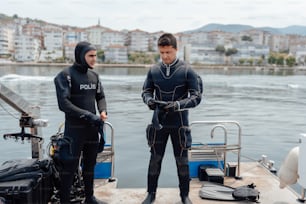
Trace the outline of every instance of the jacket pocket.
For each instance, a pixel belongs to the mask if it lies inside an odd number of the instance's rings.
[[[151,147],[155,144],[156,136],[156,128],[153,128],[155,127],[151,124],[149,124],[146,129],[146,135],[148,146]]]
[[[183,149],[188,149],[190,148],[192,143],[191,130],[189,127],[180,127],[179,130],[179,138],[180,144]]]

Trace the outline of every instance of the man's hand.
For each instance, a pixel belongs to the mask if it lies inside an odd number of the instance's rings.
[[[104,111],[102,111],[100,115],[101,120],[104,121],[108,118],[107,113]]]
[[[148,100],[147,103],[148,107],[152,110],[155,110],[156,106],[155,99],[152,98]]]
[[[81,118],[83,118],[91,124],[98,127],[103,123],[102,119],[97,115],[90,112],[87,112],[87,113],[81,116]]]
[[[168,102],[168,104],[164,107],[164,111],[168,112],[172,112],[177,111],[178,107],[178,102],[176,101],[172,102]]]

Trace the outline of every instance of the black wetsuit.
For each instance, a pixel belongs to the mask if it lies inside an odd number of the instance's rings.
[[[151,155],[148,173],[148,188],[147,190],[150,194],[156,192],[161,165],[169,135],[171,139],[178,172],[180,193],[182,197],[188,196],[189,190],[189,184],[190,178],[189,171],[187,150],[191,145],[191,137],[188,119],[188,109],[196,106],[201,102],[203,87],[201,78],[186,64],[182,61],[177,59],[172,65],[166,65],[162,63],[153,66],[149,71],[146,79],[144,83],[142,95],[143,101],[147,104],[149,100],[153,98],[156,100],[168,102],[176,102],[178,106],[175,111],[167,112],[163,112],[162,108],[158,108],[159,112],[159,116],[158,121],[162,127],[161,129],[157,129],[152,126],[148,126],[147,133],[155,135],[152,137],[148,136],[148,138],[153,140],[147,142],[151,147]],[[152,122],[156,121],[156,115],[154,112]]]
[[[70,67],[65,69],[56,76],[54,80],[55,83],[59,109],[65,113],[65,124],[64,137],[68,137],[72,140],[71,145],[71,152],[73,156],[73,161],[65,161],[65,158],[62,158],[63,168],[60,174],[61,179],[60,196],[61,203],[70,203],[70,191],[73,180],[74,173],[78,167],[78,164],[81,152],[83,157],[83,163],[82,170],[85,187],[85,196],[89,198],[93,195],[93,183],[94,169],[96,162],[97,151],[99,138],[98,136],[99,116],[96,116],[96,103],[99,112],[106,111],[106,103],[103,88],[100,82],[98,74],[89,69],[84,57],[86,53],[90,49],[87,44],[76,47],[76,62]]]

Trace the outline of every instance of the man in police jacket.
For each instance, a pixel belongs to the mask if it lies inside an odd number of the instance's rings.
[[[60,172],[61,183],[60,190],[60,200],[61,204],[70,203],[70,192],[74,174],[79,164],[79,159],[82,151],[83,160],[82,173],[84,181],[85,191],[85,203],[104,203],[97,200],[94,196],[93,184],[94,178],[94,169],[96,162],[96,158],[99,146],[99,138],[98,131],[103,125],[103,121],[107,119],[106,102],[102,85],[98,74],[92,70],[96,62],[97,56],[96,48],[90,43],[84,41],[78,43],[75,48],[75,61],[73,65],[61,71],[54,79],[59,109],[65,113],[65,123],[64,138],[71,143],[65,148],[69,148],[68,154],[60,154],[60,160],[62,164],[62,168]],[[96,116],[96,103],[99,114]]]

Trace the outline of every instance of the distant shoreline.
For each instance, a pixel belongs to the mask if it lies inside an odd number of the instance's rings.
[[[270,71],[282,71],[280,70],[289,71],[305,71],[306,73],[306,66],[285,67],[279,66],[271,66],[273,65],[265,66],[250,66],[242,65],[244,66],[226,65],[190,65],[195,69],[203,69],[222,70],[226,70],[224,71],[233,70],[241,70]],[[44,67],[66,67],[71,66],[71,63],[29,63],[7,62],[0,62],[0,68],[2,67],[9,66],[14,67],[23,66]],[[153,65],[151,64],[97,64],[96,63],[95,68],[127,68],[144,69],[148,69]]]
[[[12,62],[0,62],[0,67],[3,66],[34,66],[39,67],[43,66],[50,67],[67,67],[72,65],[72,63],[30,63]],[[150,64],[96,64],[95,67],[109,68],[113,67],[120,68],[147,68],[153,66]]]

